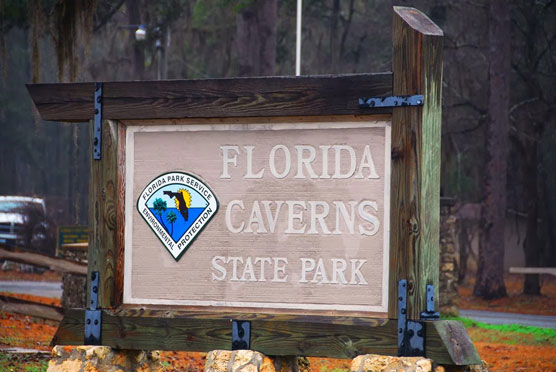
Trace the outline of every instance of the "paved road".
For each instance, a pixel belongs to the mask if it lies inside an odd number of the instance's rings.
[[[485,323],[490,324],[518,324],[522,325],[556,329],[556,316],[537,315],[513,313],[499,312],[476,310],[467,310],[461,309],[459,313],[461,316]]]
[[[5,292],[20,293],[40,296],[54,298],[61,298],[62,292],[61,282],[47,282],[25,281],[0,281],[0,292]]]

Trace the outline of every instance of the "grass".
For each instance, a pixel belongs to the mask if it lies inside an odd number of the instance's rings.
[[[43,372],[47,370],[48,366],[48,362],[49,356],[47,355],[29,355],[7,354],[0,352],[0,371],[12,372]]]
[[[497,342],[511,344],[540,345],[556,345],[556,329],[544,328],[514,324],[499,325],[489,324],[462,317],[443,317],[443,319],[461,321],[468,330],[471,337],[474,342]]]
[[[330,370],[325,366],[322,366],[320,370],[320,372],[347,372],[350,370],[347,368],[334,368]]]

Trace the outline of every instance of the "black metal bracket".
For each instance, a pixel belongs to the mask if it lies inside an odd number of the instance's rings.
[[[404,96],[393,96],[381,97],[363,98],[359,98],[359,108],[366,108],[389,107],[414,106],[422,106],[424,103],[424,95],[406,95]]]
[[[232,320],[232,350],[249,350],[250,348],[251,325],[250,321]]]
[[[407,280],[400,280],[398,283],[398,356],[404,355],[406,348],[407,320]]]
[[[94,112],[93,135],[93,160],[101,160],[101,149],[102,127],[102,107],[103,87],[103,83],[95,82],[94,101]]]
[[[420,318],[423,320],[432,320],[439,319],[440,317],[440,313],[434,311],[434,286],[432,285],[427,285],[426,290],[426,297],[427,295],[426,304],[426,311],[422,312],[421,311]]]
[[[84,345],[100,345],[101,341],[102,311],[98,309],[99,274],[96,271],[91,273],[91,280],[90,307],[85,312],[84,342]]]
[[[439,318],[439,312],[434,312],[434,285],[427,285],[426,291],[427,295],[426,304],[426,311],[421,312],[420,320],[407,320],[407,280],[399,280],[398,287],[398,356],[425,356],[425,324],[424,320],[434,320]]]

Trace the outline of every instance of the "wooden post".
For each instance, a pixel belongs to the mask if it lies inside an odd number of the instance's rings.
[[[402,279],[408,279],[408,319],[418,319],[426,304],[426,284],[433,284],[435,288],[435,299],[438,299],[439,253],[439,224],[441,115],[442,47],[443,31],[425,15],[414,8],[394,7],[393,32],[393,95],[424,95],[424,106],[398,108],[393,110],[392,123],[392,168],[391,187],[392,199],[397,201],[391,212],[391,226],[389,318],[397,318],[397,282]]]
[[[100,276],[98,304],[99,308],[110,308],[114,306],[115,265],[116,249],[117,205],[118,201],[117,192],[117,160],[118,136],[117,123],[113,121],[102,121],[102,139],[101,160],[91,160],[89,192],[89,244],[88,259],[87,304],[90,304],[90,285],[92,272],[98,271]],[[93,137],[93,126],[91,122],[90,128],[91,138]]]
[[[249,320],[251,348],[267,355],[289,356],[296,355],[343,358],[372,353],[391,355],[398,353],[397,284],[400,279],[408,280],[408,318],[417,320],[426,308],[426,284],[433,284],[438,294],[440,145],[442,64],[441,55],[442,31],[423,14],[413,8],[395,7],[393,73],[303,77],[288,77],[136,82],[103,82],[103,116],[110,120],[102,123],[102,160],[93,160],[91,166],[89,280],[93,271],[100,273],[99,304],[102,314],[102,344],[120,349],[146,349],[204,351],[230,348],[232,341],[232,320]],[[220,184],[218,167],[203,169],[199,158],[207,164],[222,164],[219,153],[209,147],[229,142],[230,137],[212,135],[210,146],[202,145],[194,162],[184,154],[164,164],[164,158],[153,158],[152,164],[133,155],[139,152],[131,135],[147,124],[161,133],[184,136],[186,126],[228,124],[245,129],[243,137],[273,125],[296,124],[287,130],[359,129],[355,122],[374,122],[375,126],[364,129],[388,128],[392,113],[392,155],[390,196],[384,186],[385,204],[390,200],[390,237],[389,304],[376,311],[358,307],[341,309],[345,301],[334,296],[331,309],[311,309],[302,302],[284,304],[293,306],[273,309],[271,302],[242,302],[205,303],[219,296],[193,302],[190,293],[181,292],[170,302],[158,294],[164,281],[151,286],[155,291],[141,295],[132,293],[122,301],[123,257],[134,258],[139,249],[151,246],[168,258],[154,235],[140,245],[124,239],[124,195],[133,205],[127,216],[130,227],[134,219],[137,184],[142,189],[155,176],[198,170],[212,185]],[[29,90],[44,120],[88,121],[93,115],[93,83],[88,83],[30,85]],[[425,354],[440,364],[479,364],[480,360],[461,322],[438,320],[425,322]],[[83,343],[85,310],[68,309],[52,343],[77,346]],[[359,104],[361,97],[383,97],[394,95],[424,95],[424,106],[362,108]],[[219,214],[221,231],[214,225],[203,232],[206,241],[197,240],[195,248],[204,247],[208,253],[214,245],[229,248],[229,240],[216,244],[226,230],[225,209]],[[387,131],[375,138],[385,139],[381,159],[386,174],[388,167]],[[134,168],[142,162],[153,170],[142,174],[145,179],[136,180]],[[190,254],[188,267],[203,273],[210,264],[202,265]],[[148,251],[142,262],[156,277],[161,270],[155,268]],[[221,186],[217,191],[229,207],[232,197]],[[366,199],[380,196],[363,185],[361,193]],[[198,284],[206,290],[212,283],[203,276]],[[327,244],[316,242],[313,250],[327,250]],[[311,197],[328,194],[311,189]],[[304,143],[299,135],[290,145]],[[280,237],[272,237],[269,244],[278,244]],[[144,147],[142,155],[157,152]],[[192,129],[187,138],[198,139]],[[238,192],[255,199],[250,191]],[[242,242],[237,251],[242,252],[247,245]],[[265,292],[260,301],[268,301],[269,295]],[[247,255],[259,248],[250,246]],[[387,221],[380,220],[385,232]],[[134,280],[130,271],[125,279]],[[127,131],[130,143],[124,143]],[[352,305],[368,305],[364,301]]]

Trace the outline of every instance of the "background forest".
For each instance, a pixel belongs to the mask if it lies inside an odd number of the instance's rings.
[[[42,122],[38,117],[25,87],[30,82],[100,81],[154,79],[188,79],[267,75],[295,75],[296,0],[107,0],[85,1],[63,0],[0,0],[0,195],[34,195],[45,197],[57,224],[86,224],[88,211],[89,127],[83,124]],[[556,153],[556,0],[417,0],[413,1],[365,0],[304,0],[303,4],[302,75],[389,71],[391,67],[391,37],[392,5],[413,6],[423,11],[445,31],[444,56],[442,156],[442,196],[456,199],[462,206],[489,202],[490,177],[507,178],[505,196],[498,203],[506,217],[506,230],[525,225],[525,233],[521,238],[528,266],[556,266]],[[501,131],[493,130],[493,96],[507,97],[501,112],[507,119]],[[490,172],[488,165],[494,151],[507,161],[507,176]],[[145,25],[146,37],[142,42],[135,39],[135,32],[139,25]],[[498,31],[498,43],[493,42],[493,31]],[[470,213],[466,218],[478,220],[480,216]],[[508,79],[494,79],[499,72]]]

